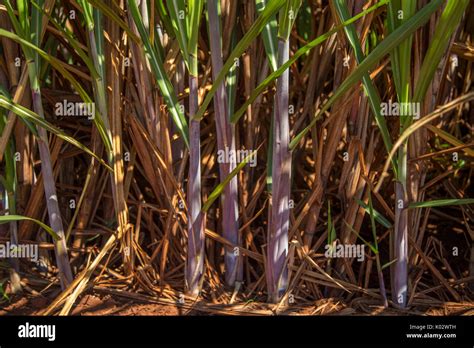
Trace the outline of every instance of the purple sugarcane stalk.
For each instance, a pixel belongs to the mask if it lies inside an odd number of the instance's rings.
[[[230,122],[228,114],[226,89],[223,82],[218,87],[214,100],[215,118],[218,150],[227,153],[235,153],[235,142],[233,126]],[[223,237],[229,241],[234,245],[241,246],[241,240],[238,227],[238,205],[237,178],[235,175],[225,187],[223,196],[221,196],[223,213],[222,215]],[[215,81],[223,66],[220,26],[217,10],[217,0],[208,0],[208,9],[210,40],[212,71],[212,76]],[[242,281],[243,272],[242,261],[240,254],[235,252],[233,247],[225,246],[225,278],[227,286],[234,286],[236,281],[238,282]],[[236,163],[232,160],[228,162],[226,160],[219,164],[220,179],[223,180],[235,169]]]
[[[408,212],[405,206],[407,201],[404,188],[401,182],[395,182],[396,205],[395,212],[394,237],[394,255],[396,260],[393,266],[394,273],[393,274],[392,285],[392,299],[395,304],[402,308],[406,307],[407,301],[407,286],[408,278],[407,271],[408,249],[408,244],[407,240],[408,236]],[[403,202],[403,208],[398,207],[400,202]]]
[[[289,148],[289,114],[288,110],[289,104],[289,72],[287,68],[277,81],[277,86],[275,102],[274,134],[273,151],[272,176],[273,188],[268,237],[266,274],[269,302],[278,302],[286,290],[288,285],[288,270],[286,262],[288,251],[289,213],[290,187],[291,165],[291,154]],[[278,66],[280,66],[289,59],[289,40],[278,39]]]
[[[188,248],[186,270],[186,276],[187,290],[190,295],[195,296],[199,295],[202,283],[204,271],[204,226],[203,215],[201,212],[201,177],[200,154],[200,122],[192,119],[198,110],[198,78],[189,73],[189,106],[190,124],[189,128],[190,144],[189,169],[187,197],[188,215]]]
[[[39,135],[38,144],[41,161],[41,169],[43,178],[44,188],[47,205],[50,226],[61,239],[54,241],[54,248],[61,286],[63,290],[72,282],[73,277],[68,257],[64,231],[58,201],[54,180],[54,175],[52,167],[51,158],[46,130],[38,126],[38,133]],[[37,89],[32,89],[32,95],[34,111],[41,117],[44,118],[44,114],[41,99],[41,92]]]

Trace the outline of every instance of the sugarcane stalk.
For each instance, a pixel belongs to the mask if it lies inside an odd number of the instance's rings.
[[[271,303],[279,301],[284,294],[288,286],[288,269],[287,265],[289,220],[289,205],[291,190],[291,155],[289,146],[290,142],[289,113],[289,71],[287,68],[277,80],[276,93],[274,104],[275,113],[274,118],[273,158],[272,167],[272,196],[268,234],[267,259],[266,272],[268,299]],[[296,13],[302,1],[289,1],[285,7],[280,13],[280,29],[278,35],[278,67],[282,66],[289,58],[289,37]]]
[[[289,150],[289,133],[288,94],[289,72],[287,69],[277,81],[277,90],[275,102],[275,113],[272,172],[272,181],[273,187],[272,196],[271,219],[269,227],[269,242],[267,255],[268,269],[269,300],[276,303],[283,295],[288,285],[286,260],[288,249],[289,211],[290,187],[291,157]],[[279,66],[288,59],[289,53],[289,42],[284,40],[279,39],[278,44],[278,62]]]
[[[198,47],[197,43],[198,39],[198,31],[203,2],[199,0],[191,0],[188,5],[187,36],[182,39],[186,42],[189,54],[188,59],[189,85],[189,165],[187,197],[188,211],[188,248],[186,270],[186,284],[188,294],[192,296],[198,296],[201,290],[204,277],[204,249],[205,245],[204,224],[204,213],[200,211],[202,206],[201,191],[201,160],[200,137],[200,121],[194,119],[199,107],[198,100]]]
[[[408,211],[407,207],[408,203],[406,191],[406,183],[407,145],[406,143],[399,148],[399,174],[402,176],[395,183],[395,197],[396,201],[395,210],[394,237],[393,252],[396,259],[393,265],[392,284],[392,301],[402,308],[406,307],[407,302],[408,280],[407,265],[408,267]]]
[[[227,105],[228,101],[225,85],[221,83],[218,88],[214,100],[215,117],[218,151],[235,153],[235,142],[233,126],[230,122]],[[235,175],[225,187],[223,196],[221,196],[222,208],[222,224],[223,236],[234,245],[238,246],[241,245],[241,239],[238,227],[238,210],[237,201],[238,197],[237,186],[237,178]],[[210,47],[211,51],[212,74],[215,81],[223,66],[221,36],[220,23],[218,15],[218,4],[217,0],[208,0],[209,32]],[[243,269],[242,258],[238,252],[236,253],[233,247],[225,246],[225,281],[228,286],[235,286],[237,282],[242,282]],[[223,180],[235,169],[236,165],[234,161],[224,161],[219,164],[220,179]]]
[[[193,296],[197,296],[200,291],[203,277],[204,265],[204,234],[203,215],[201,212],[201,184],[200,145],[200,122],[192,119],[196,112],[198,107],[198,77],[190,74],[189,79],[189,88],[190,92],[189,99],[189,113],[190,117],[189,130],[190,146],[188,184],[187,194],[188,216],[188,246],[186,276],[186,281],[188,293]]]
[[[62,223],[57,194],[54,179],[54,175],[51,160],[51,156],[49,150],[47,133],[45,129],[38,127],[38,145],[41,161],[41,167],[43,179],[45,196],[46,200],[50,226],[53,230],[60,238],[54,241],[54,248],[61,286],[64,290],[72,281],[73,277],[69,261],[63,225]],[[37,79],[36,70],[34,61],[29,62],[30,76],[30,83],[32,90],[32,98],[34,111],[44,120],[44,114],[39,86]]]

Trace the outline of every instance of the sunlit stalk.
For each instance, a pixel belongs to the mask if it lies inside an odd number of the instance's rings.
[[[291,155],[289,147],[290,141],[289,114],[289,71],[287,68],[277,80],[276,93],[274,104],[275,111],[274,118],[274,128],[272,174],[272,199],[268,235],[266,275],[269,301],[276,302],[282,297],[288,286],[288,269],[287,265],[289,220],[289,205],[291,186]],[[278,67],[282,66],[289,58],[289,38],[294,19],[301,2],[297,1],[289,1],[279,15],[280,25],[278,36]]]
[[[66,288],[73,278],[68,256],[63,225],[60,212],[53,171],[48,137],[45,129],[38,126],[38,145],[41,162],[41,167],[50,226],[60,238],[54,241],[54,248],[59,274],[60,282],[63,289]],[[43,32],[42,25],[43,14],[34,6],[31,11],[32,23],[31,27],[28,17],[28,2],[24,1],[17,1],[19,12],[19,26],[16,31],[21,30],[21,34],[28,40],[32,40],[35,45],[39,46],[41,37]],[[26,47],[22,47],[27,60],[30,85],[32,96],[33,109],[38,114],[40,118],[45,119],[38,75],[40,64],[39,55]],[[17,21],[11,13],[10,14],[11,21]],[[39,4],[40,6],[44,3],[40,0]]]
[[[233,126],[230,122],[227,105],[228,99],[224,83],[220,83],[214,98],[215,117],[218,151],[235,153],[235,143]],[[224,194],[221,198],[222,204],[222,224],[223,236],[233,244],[236,245],[241,245],[241,240],[238,227],[237,184],[237,177],[233,177],[229,183],[225,188]],[[218,14],[218,4],[217,0],[208,0],[209,32],[209,36],[213,79],[215,80],[223,66],[220,22]],[[226,284],[230,286],[234,286],[236,281],[242,281],[242,259],[238,253],[231,247],[225,246],[225,270]],[[222,181],[235,169],[236,163],[233,161],[224,161],[219,164],[220,177]]]

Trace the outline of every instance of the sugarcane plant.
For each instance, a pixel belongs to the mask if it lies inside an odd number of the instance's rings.
[[[113,98],[107,98],[106,82],[105,50],[102,12],[84,0],[79,0],[78,3],[82,11],[86,27],[88,48],[91,56],[91,60],[88,65],[94,78],[92,82],[94,96],[94,100],[98,106],[98,119],[96,123],[98,131],[105,145],[107,159],[109,164],[113,169],[109,174],[115,214],[118,224],[119,238],[122,242],[121,249],[123,257],[125,273],[130,276],[132,270],[132,249],[130,243],[130,234],[127,226],[128,222],[128,210],[125,204],[124,190],[123,185],[123,170],[121,135],[121,129],[113,121],[119,119],[120,115],[114,112],[110,114],[112,121],[112,126],[109,119],[108,104],[114,103]],[[92,159],[91,167],[95,165],[95,159]],[[118,91],[111,91],[112,95]],[[75,41],[71,37],[70,42]]]
[[[262,32],[262,37],[267,57],[271,71],[274,72],[278,69],[277,63],[278,47],[277,39],[278,34],[277,21],[274,15],[266,24]],[[269,143],[267,154],[267,164],[266,183],[268,192],[271,193],[272,189],[272,163],[273,157],[272,153],[273,149],[273,133],[274,111],[272,110],[268,143]],[[267,1],[265,0],[256,0],[256,8],[259,13],[262,13],[266,5]]]
[[[279,308],[293,291],[306,299],[328,295],[319,288],[351,290],[378,298],[382,306],[407,307],[421,284],[437,289],[426,276],[431,271],[438,281],[447,270],[436,271],[420,246],[434,239],[427,209],[425,232],[417,233],[422,208],[473,204],[473,199],[462,199],[470,178],[463,179],[461,163],[455,164],[444,187],[457,198],[424,201],[424,195],[436,196],[446,191],[434,191],[439,180],[430,181],[430,191],[417,189],[425,184],[413,162],[428,163],[436,156],[433,173],[440,173],[450,148],[431,153],[412,151],[420,143],[435,149],[439,139],[417,131],[425,128],[470,156],[474,156],[470,146],[440,129],[448,123],[462,138],[471,139],[459,118],[449,118],[448,112],[455,110],[465,118],[464,107],[474,99],[468,79],[445,79],[449,54],[460,51],[463,59],[470,56],[470,44],[463,44],[465,29],[456,31],[470,0],[427,0],[422,2],[398,0],[313,2],[298,0],[258,0],[243,2],[231,0],[133,0],[119,1],[81,0],[71,2],[4,0],[0,9],[14,29],[1,28],[0,81],[5,81],[5,62],[13,50],[3,42],[21,46],[24,59],[21,83],[14,72],[9,88],[0,87],[0,224],[9,224],[9,231],[0,228],[0,239],[17,243],[37,236],[17,221],[32,221],[52,237],[63,291],[45,312],[67,314],[95,274],[157,296],[175,296],[184,289],[189,295],[224,303],[264,295]],[[338,241],[360,240],[370,248],[359,267],[345,259],[342,268],[329,259],[324,270],[314,258],[323,243],[334,247]],[[93,122],[60,118],[48,121],[48,111],[57,94],[96,104]],[[34,145],[27,161],[18,166],[13,155],[25,136]],[[21,176],[28,166],[34,197],[23,207]],[[409,263],[429,265],[409,294]],[[400,105],[401,117],[388,121],[382,109],[390,98]],[[243,169],[262,147],[267,152],[266,165]],[[339,175],[338,151],[346,146],[348,137],[351,157]],[[457,301],[463,280],[440,282]],[[74,213],[61,208],[57,201],[80,194]],[[252,153],[244,159],[233,157],[242,140]],[[67,250],[70,243],[72,264],[82,270],[73,282]],[[10,284],[19,289],[18,262],[14,263]],[[340,59],[345,48],[354,60],[343,70]],[[420,121],[405,105],[422,104]],[[37,219],[45,219],[39,202],[45,198],[49,226]],[[458,98],[436,110],[437,104],[458,94]],[[69,8],[80,12],[76,22],[67,15]],[[32,105],[19,93],[31,89]],[[445,85],[439,94],[434,93],[439,78]],[[13,116],[25,124],[14,130]],[[391,291],[386,290],[388,271],[390,265]],[[124,150],[129,151],[130,161],[124,165]],[[87,139],[92,151],[76,139]],[[34,166],[38,148],[41,167]],[[215,151],[230,155],[220,160]],[[215,202],[221,203],[219,209],[209,210]],[[377,280],[380,297],[372,289]],[[315,244],[312,234],[322,232]],[[439,126],[431,122],[442,115]],[[220,288],[234,290],[232,296]],[[385,178],[394,180],[382,187]]]
[[[412,112],[416,107],[423,103],[427,90],[430,85],[436,69],[440,62],[449,43],[449,39],[458,25],[463,14],[468,4],[465,0],[460,1],[450,0],[446,4],[420,70],[419,77],[413,90],[414,81],[411,69],[412,36],[410,36],[392,51],[391,60],[394,82],[400,109],[400,137],[412,124],[416,115]],[[391,250],[394,261],[391,268],[392,302],[403,308],[407,306],[408,282],[408,242],[410,231],[411,221],[408,209],[410,202],[410,189],[408,179],[408,147],[409,137],[399,146],[396,162],[398,167],[395,176],[395,219]],[[389,3],[388,12],[388,23],[389,33],[394,31],[416,14],[416,2],[408,2],[397,0],[393,0]],[[433,6],[440,6],[443,2],[434,0],[429,3]]]
[[[50,225],[59,238],[55,241],[54,247],[61,285],[63,289],[67,287],[73,278],[68,256],[63,224],[56,190],[49,146],[49,140],[46,131],[43,127],[38,127],[37,132],[38,147],[40,155],[44,189],[48,212]],[[43,20],[43,13],[35,6],[31,6],[31,13],[29,1],[20,0],[16,2],[18,13],[18,19],[14,13],[14,10],[9,0],[5,2],[11,22],[18,36],[27,42],[31,42],[34,46],[39,47],[44,33]],[[40,118],[44,119],[44,113],[40,86],[39,75],[41,71],[42,63],[40,56],[37,51],[26,45],[21,45],[24,54],[26,59],[32,96],[33,109]],[[45,6],[45,1],[38,1],[39,7]]]
[[[0,176],[0,208],[5,211],[5,215],[16,215],[17,187],[18,186],[14,143],[11,138],[9,139],[6,146],[3,159],[4,163],[4,172]],[[11,261],[10,276],[10,282],[12,286],[12,292],[15,293],[21,291],[22,287],[21,286],[19,273],[20,271],[20,265],[18,259],[12,257]],[[13,245],[18,245],[18,222],[13,220],[9,222],[10,232],[10,240]],[[0,133],[4,132],[7,121],[7,114],[4,109],[0,109]],[[10,98],[9,93],[0,85],[0,93]]]
[[[364,91],[369,100],[371,109],[376,123],[379,129],[387,152],[390,152],[393,146],[386,120],[381,113],[381,98],[377,89],[374,83],[370,78],[369,73],[363,75],[362,80]],[[370,215],[375,246],[368,244],[376,256],[376,262],[378,273],[379,285],[384,307],[388,307],[385,285],[377,242],[376,228],[374,219],[371,195],[369,190],[369,203],[370,207],[369,214]],[[354,24],[348,24],[344,29],[348,41],[352,47],[356,61],[359,65],[365,57],[359,37]],[[342,22],[346,21],[350,19],[349,11],[346,0],[337,0],[332,3],[339,18]],[[398,169],[394,159],[392,162],[392,168],[395,174]]]
[[[128,4],[132,21],[140,36],[147,59],[150,63],[152,71],[177,128],[189,152],[189,168],[187,197],[188,239],[188,248],[186,266],[185,286],[188,293],[193,296],[198,295],[202,285],[204,269],[204,219],[201,210],[200,140],[200,126],[198,121],[192,119],[198,108],[198,73],[197,50],[198,27],[203,6],[203,1],[190,1],[187,8],[184,1],[176,1],[168,2],[166,7],[160,7],[161,11],[167,10],[171,20],[170,26],[178,42],[182,57],[186,65],[189,75],[189,113],[190,117],[189,128],[184,116],[184,109],[179,102],[169,78],[165,71],[160,40],[151,40],[150,32],[155,32],[155,28],[149,28],[149,10],[147,2],[141,1],[129,0]]]
[[[268,297],[271,302],[277,302],[284,294],[288,285],[288,273],[287,264],[289,223],[290,225],[289,211],[291,184],[291,155],[289,146],[290,142],[289,109],[289,71],[285,70],[277,80],[274,107],[275,111],[273,129],[274,137],[273,141],[272,178],[272,198],[270,217],[268,228],[268,237],[266,274]],[[286,5],[279,13],[278,48],[278,59],[277,63],[279,67],[289,60],[290,36],[297,12],[301,4],[300,0],[287,1]]]
[[[204,233],[205,215],[201,210],[202,206],[201,191],[201,160],[200,137],[200,121],[194,119],[199,107],[198,84],[199,71],[198,66],[198,40],[200,23],[204,2],[200,0],[192,0],[187,2],[180,0],[168,1],[168,7],[174,31],[179,43],[180,49],[188,71],[189,93],[189,165],[187,195],[188,217],[188,250],[186,266],[186,288],[188,293],[193,296],[199,295],[204,277],[204,245],[205,239]]]
[[[238,204],[237,177],[233,177],[225,187],[224,192],[221,197],[222,205],[222,218],[223,236],[235,246],[225,246],[225,272],[226,284],[229,286],[235,286],[242,281],[243,269],[242,258],[237,247],[241,245],[241,237],[239,233],[238,217],[239,219]],[[229,88],[235,89],[235,84],[228,83],[228,88],[226,88],[225,83],[221,83],[218,87],[214,100],[214,108],[218,151],[222,153],[235,153],[235,136],[234,125],[231,125],[229,111],[229,93]],[[215,0],[207,0],[207,7],[212,70],[213,80],[215,80],[222,69],[223,65],[221,34],[221,23],[219,15],[220,9],[219,1]],[[236,167],[236,162],[232,160],[225,160],[219,163],[219,174],[222,182]],[[229,78],[233,78],[232,74]]]

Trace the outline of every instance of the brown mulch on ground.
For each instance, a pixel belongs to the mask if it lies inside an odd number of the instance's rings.
[[[349,303],[344,303],[334,298],[327,298],[311,303],[297,303],[287,306],[279,306],[277,310],[275,305],[270,305],[263,302],[242,302],[229,305],[214,304],[209,301],[201,300],[197,302],[185,304],[179,303],[172,304],[170,301],[124,291],[96,288],[88,291],[80,297],[70,315],[83,316],[101,316],[105,315],[124,316],[166,316],[191,315],[331,315],[474,315],[474,303],[470,302],[455,303],[451,302],[439,303],[435,305],[430,301],[415,300],[410,308],[406,310],[401,310],[394,308],[384,309],[377,300],[366,298],[358,298]],[[49,296],[23,294],[14,296],[0,304],[0,316],[7,315],[42,315],[45,309],[55,298],[54,293]]]

